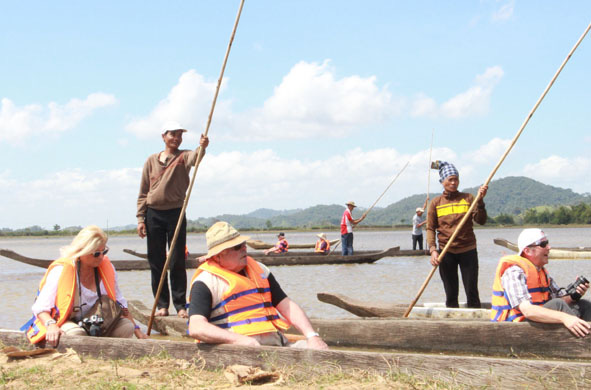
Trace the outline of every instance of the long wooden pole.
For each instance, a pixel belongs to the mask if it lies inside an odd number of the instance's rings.
[[[536,110],[552,86],[566,64],[591,28],[591,22],[587,27],[584,32],[576,43],[560,66],[552,79],[525,119],[511,143],[499,161],[486,180],[483,186],[487,186],[513,147]],[[439,256],[440,261],[442,260],[448,249],[467,220],[470,217],[475,206],[481,197],[480,190],[476,197],[460,222]],[[408,317],[412,309],[424,291],[435,272],[438,266],[434,266],[424,282],[416,296],[409,306],[404,314],[404,317]]]
[[[185,213],[195,180],[198,168],[203,155],[203,148],[199,147],[197,158],[194,165],[193,173],[174,234],[163,270],[158,288],[155,297],[155,299],[148,324],[147,335],[150,335],[158,300],[165,280],[167,276],[167,271],[173,254]],[[207,136],[210,126],[225,69],[242,11],[245,0],[241,0],[235,21],[218,80],[214,96],[209,114],[204,136]]]
[[[433,142],[434,136],[434,130],[433,128],[432,133],[430,148],[430,151],[428,163],[428,172],[427,191],[427,195],[424,209],[425,211],[428,206],[428,205],[430,198],[430,181],[431,169],[430,165],[432,157]],[[425,221],[427,225],[428,223],[428,212],[426,216],[425,217]],[[424,240],[426,246],[426,239],[425,241]]]

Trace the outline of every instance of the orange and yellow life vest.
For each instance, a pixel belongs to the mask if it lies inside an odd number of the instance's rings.
[[[549,288],[549,278],[544,268],[538,270],[532,262],[525,258],[518,255],[510,255],[501,259],[497,268],[493,285],[492,300],[491,321],[508,321],[519,322],[525,319],[522,313],[517,307],[511,308],[506,296],[502,285],[501,278],[506,270],[512,266],[517,265],[525,272],[528,291],[532,298],[532,304],[538,305],[542,305],[549,301],[550,297]]]
[[[316,242],[315,247],[315,252],[318,253],[325,253],[329,252],[330,248],[330,242],[327,240],[320,239]],[[323,249],[322,247],[323,243],[326,243],[325,247]]]
[[[51,310],[50,314],[60,328],[71,317],[76,296],[77,278],[77,273],[75,261],[65,258],[61,258],[51,263],[40,283],[37,295],[38,296],[43,287],[50,272],[56,266],[63,266],[58,283],[55,306]],[[110,261],[106,255],[98,266],[99,277],[102,280],[108,295],[111,299],[116,300],[115,283],[115,273]],[[31,343],[35,344],[45,339],[46,332],[47,330],[44,323],[34,316],[19,329],[24,330]]]
[[[282,319],[273,305],[269,283],[264,271],[254,259],[247,257],[246,273],[247,277],[220,267],[218,263],[210,259],[201,265],[196,271],[191,281],[191,285],[195,282],[199,274],[206,271],[222,279],[228,283],[229,287],[222,297],[221,302],[212,308],[212,312],[223,307],[225,313],[209,318],[209,322],[220,327],[242,335],[253,335],[286,330],[290,327],[289,323]]]

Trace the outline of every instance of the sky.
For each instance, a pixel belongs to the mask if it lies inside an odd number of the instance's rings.
[[[198,171],[187,210],[188,219],[226,214],[245,214],[260,208],[282,210],[353,201],[369,208],[403,167],[408,166],[376,206],[383,207],[414,194],[441,191],[437,171],[429,171],[429,159],[453,162],[460,171],[461,188],[484,184],[564,59],[591,21],[591,1],[485,0],[457,2],[429,1],[322,1],[246,0],[209,130],[210,145]],[[0,227],[15,229],[36,225],[46,228],[96,224],[103,227],[134,224],[141,171],[147,157],[162,150],[162,124],[175,119],[188,129],[181,148],[194,149],[205,126],[240,1],[158,2],[105,0],[100,2],[2,2],[0,12]],[[587,36],[573,55],[494,177],[527,176],[543,183],[583,193],[591,192],[591,36]]]

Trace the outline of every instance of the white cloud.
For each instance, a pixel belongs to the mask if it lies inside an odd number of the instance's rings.
[[[492,140],[478,148],[476,151],[467,153],[466,155],[466,159],[478,164],[484,164],[491,163],[496,164],[511,143],[511,140],[505,140],[498,138],[493,138]]]
[[[584,157],[565,157],[553,155],[534,163],[526,165],[523,170],[524,174],[530,177],[545,183],[560,183],[565,186],[570,188],[582,186],[587,186],[590,178],[589,173],[591,170],[591,159]],[[552,184],[559,186],[561,184]]]
[[[487,114],[489,109],[491,96],[495,86],[499,83],[504,73],[500,66],[488,67],[483,74],[477,75],[473,84],[469,89],[451,98],[439,106],[433,98],[421,93],[413,98],[410,104],[410,115],[414,117],[443,117],[455,119],[459,119],[472,116],[479,116]]]
[[[464,92],[459,94],[441,105],[441,114],[446,117],[451,118],[460,118],[469,116],[482,115],[487,113],[490,105],[490,97],[494,88],[503,76],[504,72],[500,66],[495,66],[486,69],[485,73],[477,76],[474,85]]]
[[[197,129],[204,131],[214,95],[217,81],[207,82],[204,77],[193,70],[189,70],[180,76],[178,82],[171,90],[167,97],[160,101],[147,117],[134,119],[126,126],[126,130],[141,138],[152,138],[161,134],[163,125],[166,121],[173,120],[177,121],[190,130]],[[228,116],[226,105],[218,97],[214,117]],[[197,132],[189,132],[188,136],[194,138]],[[226,82],[225,77],[222,82],[222,91]]]
[[[513,15],[514,11],[515,2],[513,0],[504,4],[494,12],[492,16],[492,20],[496,22],[502,22],[511,19]]]
[[[361,126],[381,122],[392,115],[400,113],[400,105],[394,102],[386,86],[379,87],[375,76],[364,78],[356,75],[340,78],[335,75],[335,70],[329,65],[331,61],[327,60],[320,64],[301,61],[294,66],[275,89],[273,95],[266,100],[260,109],[255,109],[241,115],[236,119],[242,124],[239,136],[261,139],[273,139],[280,129],[283,139],[311,138],[321,134],[328,136],[341,137],[350,133]]]
[[[15,145],[21,144],[33,136],[43,133],[56,134],[72,129],[97,109],[116,104],[117,100],[113,95],[102,93],[92,93],[82,100],[75,98],[63,105],[51,101],[46,107],[38,104],[32,104],[21,107],[16,106],[9,98],[3,98],[0,102],[0,140]]]

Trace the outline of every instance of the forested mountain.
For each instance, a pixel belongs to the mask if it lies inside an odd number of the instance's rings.
[[[485,201],[489,216],[494,217],[503,214],[514,216],[519,216],[531,208],[541,206],[561,206],[574,205],[580,203],[591,203],[591,197],[587,194],[578,194],[569,189],[564,189],[544,184],[526,177],[506,177],[491,182]],[[249,228],[267,229],[272,228],[310,228],[314,227],[323,228],[337,228],[340,224],[340,219],[345,205],[318,205],[304,209],[278,211],[269,209],[260,209],[245,215],[221,215],[214,218],[200,218],[194,221],[189,221],[189,227],[206,228],[217,220],[224,220],[229,222],[240,229]],[[382,208],[375,207],[363,223],[368,226],[390,226],[410,224],[415,209],[422,206],[427,194],[416,194]],[[359,207],[354,210],[353,218],[358,218],[364,211],[364,207]],[[476,194],[478,187],[462,189],[462,191]],[[431,200],[441,193],[431,193]]]

